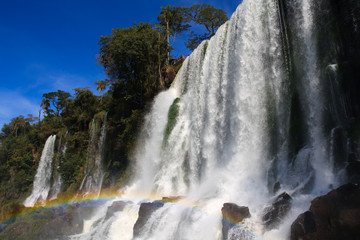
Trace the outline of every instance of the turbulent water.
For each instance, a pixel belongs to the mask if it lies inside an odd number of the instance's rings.
[[[173,240],[221,239],[221,207],[226,201],[249,207],[252,217],[229,232],[228,239],[287,239],[290,225],[299,214],[308,209],[311,198],[326,192],[338,184],[338,171],[334,169],[332,151],[333,135],[326,131],[324,113],[328,99],[325,93],[317,45],[316,24],[314,17],[314,0],[291,0],[286,2],[287,14],[284,13],[284,1],[264,0],[244,0],[228,22],[222,26],[211,40],[203,42],[185,61],[171,89],[158,95],[147,118],[135,157],[137,162],[134,181],[125,191],[123,197],[130,201],[125,210],[116,214],[109,219],[105,219],[106,206],[89,220],[83,234],[73,237],[81,239],[132,239],[133,224],[136,220],[140,202],[149,200],[138,199],[139,192],[150,196],[182,196],[178,203],[168,203],[153,213],[136,239]],[[284,190],[293,196],[293,207],[278,228],[265,232],[261,217],[272,198]],[[176,116],[168,116],[169,108],[173,109]],[[132,201],[131,196],[138,196]]]
[[[52,164],[54,155],[54,146],[56,138],[56,134],[48,137],[44,146],[39,164],[35,177],[33,185],[33,189],[31,194],[24,202],[25,207],[33,207],[36,203],[41,202],[47,200],[49,193],[51,185],[52,168]]]

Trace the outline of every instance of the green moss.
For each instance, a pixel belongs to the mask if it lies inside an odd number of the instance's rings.
[[[208,46],[208,42],[207,40],[204,44],[203,48],[202,59],[203,60],[205,58]]]
[[[163,145],[166,145],[169,137],[172,131],[176,124],[178,115],[179,115],[179,106],[178,104],[180,100],[180,98],[176,98],[173,102],[169,109],[168,116],[168,120],[165,132],[164,140],[163,141]]]
[[[184,74],[183,78],[184,78],[181,91],[181,95],[183,95],[187,92],[188,88],[189,72],[190,71],[186,71],[182,74]],[[185,65],[186,69],[184,70],[187,70],[189,66],[189,62],[191,61],[187,61],[186,66]]]

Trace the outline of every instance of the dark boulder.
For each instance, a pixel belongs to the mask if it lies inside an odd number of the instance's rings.
[[[25,214],[16,218],[16,221],[6,227],[0,234],[0,239],[37,239],[39,240],[56,239],[62,236],[69,235],[77,234],[82,232],[83,228],[83,219],[79,213],[77,206],[72,205],[65,208],[61,207],[49,208],[40,208],[33,211]]]
[[[151,202],[141,203],[139,210],[138,218],[133,228],[133,234],[134,238],[141,235],[143,228],[147,222],[148,220],[155,211],[164,206],[164,202],[158,201],[153,201],[155,202]]]
[[[265,208],[264,214],[262,218],[263,223],[267,231],[277,227],[281,222],[286,215],[287,215],[291,208],[292,199],[291,196],[284,192],[276,197],[272,204],[268,207]]]
[[[346,168],[345,167],[348,179],[348,182],[360,184],[360,155],[359,157],[360,152],[360,148],[358,144],[354,141],[352,139],[348,139],[348,156]]]
[[[114,213],[121,211],[123,211],[123,210],[128,203],[123,201],[116,201],[112,203],[112,205],[107,208],[107,211],[105,219],[107,220],[108,219],[114,215]]]
[[[354,183],[360,184],[360,162],[358,161],[350,161],[352,162],[348,162],[346,167],[346,171],[348,179],[349,182]]]
[[[323,196],[314,199],[311,203],[310,210],[300,215],[294,222],[291,227],[291,240],[297,240],[301,239],[305,240],[318,239],[324,239],[331,240],[340,239],[344,240],[351,239],[360,239],[360,189],[359,185],[351,184],[346,184],[334,190]]]
[[[301,236],[308,235],[312,233],[316,232],[316,224],[313,213],[310,211],[306,211],[298,216],[298,217],[291,226],[291,239],[300,239],[296,236]]]
[[[243,219],[248,218],[251,216],[249,210],[249,208],[244,206],[239,206],[233,203],[224,203],[222,209],[221,209],[223,217],[226,220],[236,224],[237,223],[241,222]]]
[[[224,203],[222,208],[221,210],[223,218],[222,221],[222,232],[223,238],[224,240],[228,238],[228,236],[229,230],[233,228],[237,223],[241,222],[246,218],[252,217],[249,211],[249,208],[244,206],[238,206],[237,204],[231,203]]]
[[[43,230],[40,235],[40,239],[51,239],[62,236],[67,235],[72,235],[81,233],[83,230],[83,220],[80,215],[79,215],[75,212],[70,212],[47,222],[44,225]]]

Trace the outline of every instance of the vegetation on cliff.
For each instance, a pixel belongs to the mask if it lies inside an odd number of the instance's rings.
[[[134,148],[136,137],[142,125],[144,116],[154,96],[160,91],[169,87],[184,58],[179,61],[171,60],[171,45],[170,38],[190,29],[191,24],[203,24],[210,32],[205,37],[210,38],[214,32],[227,18],[224,12],[204,3],[189,8],[172,6],[162,7],[159,15],[157,24],[139,23],[127,28],[113,29],[111,36],[102,36],[99,40],[100,50],[98,56],[98,63],[104,67],[108,79],[95,81],[100,96],[95,95],[89,88],[75,88],[73,94],[60,90],[44,93],[40,107],[39,116],[18,116],[2,127],[0,138],[0,200],[1,212],[0,221],[23,210],[22,203],[32,190],[32,185],[43,147],[47,137],[53,134],[57,135],[55,146],[55,158],[58,165],[58,171],[63,181],[61,197],[75,195],[84,177],[84,171],[90,135],[91,121],[96,118],[103,122],[107,112],[107,139],[105,153],[105,166],[106,172],[103,187],[119,186],[128,167],[131,152]],[[216,20],[214,28],[208,29],[208,23]],[[222,15],[214,15],[215,12]]]

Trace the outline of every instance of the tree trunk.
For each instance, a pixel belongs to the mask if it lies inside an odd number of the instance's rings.
[[[161,41],[161,37],[160,33],[158,34],[159,38],[158,53],[158,71],[160,83],[161,88],[164,89],[165,89],[165,85],[164,80],[161,73],[161,54],[160,47]]]
[[[170,32],[169,25],[169,21],[167,21],[167,30],[166,28],[167,36],[168,49],[167,56],[167,60],[166,64],[169,64],[170,58]]]

